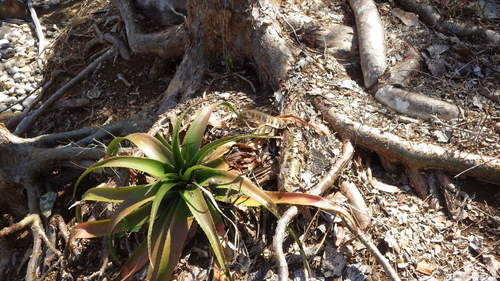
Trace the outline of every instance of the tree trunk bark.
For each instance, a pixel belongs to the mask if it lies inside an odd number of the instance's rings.
[[[246,63],[254,65],[262,85],[275,89],[279,88],[281,82],[285,80],[293,58],[291,47],[281,35],[281,28],[276,19],[279,13],[273,2],[262,0],[230,0],[226,1],[210,0],[202,1],[188,0],[186,8],[187,12],[186,22],[189,38],[188,48],[179,67],[166,92],[158,112],[161,113],[170,108],[180,100],[186,100],[199,90],[204,78],[208,71],[222,61],[224,66],[229,70]]]

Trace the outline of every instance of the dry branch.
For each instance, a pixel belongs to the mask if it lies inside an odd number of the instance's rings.
[[[26,0],[26,5],[30,13],[33,23],[35,27],[35,32],[37,36],[39,41],[38,46],[38,54],[41,55],[44,50],[46,45],[47,45],[45,38],[43,34],[42,28],[35,10],[33,6],[32,0]]]
[[[321,100],[317,99],[313,102],[323,116],[338,133],[344,137],[350,138],[353,142],[376,152],[380,155],[392,160],[397,160],[401,162],[408,168],[417,169],[433,169],[442,170],[459,173],[474,166],[475,168],[466,171],[465,175],[476,177],[481,180],[488,181],[495,183],[500,183],[500,161],[498,158],[485,156],[448,149],[436,145],[410,141],[405,140],[393,134],[353,121],[338,113],[336,109],[327,107]]]

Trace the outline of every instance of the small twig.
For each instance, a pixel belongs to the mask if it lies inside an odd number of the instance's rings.
[[[354,234],[355,234],[358,238],[365,246],[368,250],[370,250],[380,264],[381,264],[385,271],[391,279],[393,281],[399,281],[401,280],[396,272],[389,262],[382,254],[374,244],[365,235],[362,231],[358,229],[354,229],[353,227],[348,224],[345,224],[348,229]]]
[[[487,163],[496,160],[494,159],[490,159],[482,163],[479,163],[469,168],[462,171],[454,176],[453,178],[457,178],[471,170],[476,168]]]
[[[40,115],[46,112],[56,100],[57,100],[69,89],[78,82],[93,71],[99,66],[101,62],[111,57],[114,53],[114,49],[108,49],[107,51],[91,63],[85,68],[76,76],[69,81],[60,88],[39,108],[26,116],[15,129],[14,134],[21,135],[25,133],[37,119]]]
[[[284,240],[287,227],[290,222],[298,213],[298,209],[295,205],[286,210],[282,216],[278,221],[274,238],[273,239],[273,246],[276,260],[278,264],[278,275],[280,281],[288,281],[288,267],[284,253],[282,244]]]

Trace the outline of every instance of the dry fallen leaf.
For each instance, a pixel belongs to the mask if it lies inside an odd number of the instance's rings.
[[[424,261],[422,261],[417,264],[416,270],[421,273],[427,275],[431,275],[434,270],[436,269],[436,266],[434,264],[430,264]]]

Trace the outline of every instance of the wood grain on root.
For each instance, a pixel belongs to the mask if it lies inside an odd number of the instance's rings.
[[[355,143],[374,151],[387,158],[397,160],[407,167],[415,169],[435,169],[459,173],[469,169],[464,175],[476,177],[481,180],[487,181],[498,184],[500,181],[500,159],[493,157],[485,156],[444,148],[436,145],[405,140],[400,137],[390,133],[353,121],[342,115],[337,113],[336,109],[327,107],[320,99],[315,99],[314,103],[317,108],[322,114],[325,120],[329,122],[333,129],[343,136],[349,138]]]
[[[425,119],[432,119],[436,117],[443,120],[448,120],[458,118],[460,112],[459,107],[453,104],[431,97],[419,93],[407,91],[390,85],[386,85],[377,90],[375,95],[375,99],[395,111],[410,116]]]
[[[354,13],[356,25],[361,66],[363,74],[365,87],[369,88],[374,85],[375,85],[379,78],[384,72],[386,68],[386,52],[384,36],[384,28],[376,6],[373,0],[349,0],[349,3]]]

